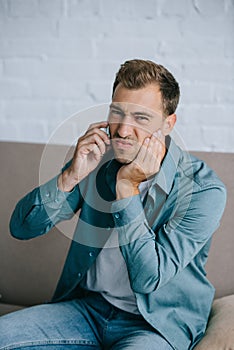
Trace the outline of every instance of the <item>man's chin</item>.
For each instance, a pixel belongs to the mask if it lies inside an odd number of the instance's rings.
[[[120,163],[124,164],[128,164],[132,162],[135,158],[135,155],[122,154],[120,153],[122,152],[114,152],[115,156],[115,159]]]

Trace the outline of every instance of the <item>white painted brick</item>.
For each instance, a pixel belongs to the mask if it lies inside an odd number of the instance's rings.
[[[208,104],[213,103],[215,99],[213,91],[213,85],[208,82],[201,82],[193,83],[192,81],[187,83],[180,79],[181,83],[180,84],[181,93],[180,102],[182,104],[202,104],[206,103]]]
[[[116,39],[113,43],[113,39],[108,39],[100,41],[97,45],[97,59],[110,59],[113,57],[120,62],[133,58],[144,58],[153,59],[155,52],[155,45],[153,41],[148,39],[141,40],[135,39]]]
[[[74,38],[69,40],[65,39],[61,39],[51,38],[33,40],[33,38],[26,39],[22,39],[14,40],[16,39],[1,40],[1,57],[6,58],[15,58],[20,57],[26,60],[31,57],[39,57],[43,59],[53,57],[57,59],[72,58],[78,60],[82,59],[84,60],[88,57],[92,57],[93,51],[93,46],[91,40],[83,39],[78,39]]]
[[[142,1],[137,0],[139,1],[134,0],[132,4],[133,8],[133,12],[136,18],[139,18],[148,20],[155,19],[157,16],[158,9],[158,5],[157,1],[153,0],[147,0],[147,7],[146,4]]]
[[[136,14],[135,13],[134,4],[134,0],[123,1],[107,0],[101,0],[101,14],[103,18],[108,18],[110,17],[114,19],[130,19],[135,18]]]
[[[38,1],[36,0],[7,0],[9,5],[9,15],[12,17],[34,17],[37,15],[38,11]]]
[[[19,130],[19,136],[22,140],[24,137],[26,142],[31,142],[40,143],[45,142],[47,135],[47,125],[42,121],[30,121],[22,120],[21,123]]]
[[[81,100],[85,94],[85,88],[84,84],[77,82],[72,82],[53,79],[49,80],[42,80],[38,79],[40,80],[31,80],[30,82],[32,94],[32,97],[37,98],[58,99],[65,99],[67,98]]]
[[[171,40],[172,36],[174,41],[176,41],[182,37],[179,25],[180,20],[177,18],[170,19],[170,26],[168,26],[168,19],[165,17],[158,17],[153,20],[145,20],[139,16],[130,22],[124,19],[118,20],[113,20],[105,21],[101,28],[102,32],[108,37],[129,38],[150,39],[160,43],[162,39],[167,40]],[[141,25],[143,21],[144,25]],[[159,34],[163,32],[163,35]]]
[[[206,148],[207,146],[212,151],[233,152],[234,152],[233,138],[234,134],[232,129],[231,128],[227,126],[215,127],[211,126],[207,127],[208,126],[202,126],[202,138]]]
[[[217,83],[214,88],[214,98],[218,103],[222,103],[225,105],[229,104],[233,104],[234,106],[234,83],[232,82],[231,82],[228,84],[224,82],[225,83],[221,85],[217,85]]]
[[[208,147],[204,144],[202,136],[201,127],[199,126],[193,126],[193,128],[187,127],[189,126],[179,125],[175,126],[176,133],[177,133],[179,138],[184,146],[184,149],[189,150],[200,150],[198,149],[208,150]]]
[[[26,140],[25,139],[25,135],[23,135],[23,138],[20,138],[20,134],[19,125],[18,126],[17,122],[11,121],[13,122],[4,120],[1,117],[0,122],[0,140],[5,141]]]
[[[189,59],[189,63],[202,62],[222,62],[225,58],[225,45],[227,50],[232,46],[230,42],[228,46],[222,39],[208,38],[202,40],[199,38],[195,37],[189,44],[185,44],[185,40],[181,37],[176,40],[174,38],[166,40],[161,41],[159,47],[159,52],[163,59],[172,56],[178,62],[184,62],[186,65]]]
[[[8,120],[24,119],[25,120],[43,120],[48,121],[53,120],[58,121],[59,119],[56,102],[55,101],[39,100],[29,99],[31,100],[23,99],[12,99],[5,102],[5,108],[6,110],[5,115]],[[20,110],[20,115],[19,113]]]
[[[234,67],[233,63],[227,60],[225,62],[219,63],[210,62],[210,63],[199,62],[190,64],[189,61],[186,66],[185,64],[184,75],[184,80],[185,82],[189,81],[196,82],[200,81],[209,82],[214,82],[218,83],[223,82],[229,82],[227,83],[233,82],[234,72]]]
[[[103,27],[106,28],[105,20],[103,23],[100,23],[100,19],[96,18],[90,19],[75,19],[71,18],[70,20],[69,18],[63,19],[63,18],[58,21],[58,34],[60,38],[80,38],[78,39],[87,38],[91,38],[93,39],[99,37],[103,31]]]
[[[233,41],[232,39],[230,40],[225,40],[224,43],[224,57],[228,59],[232,59],[233,61],[234,57],[234,48]]]
[[[144,3],[139,0],[120,1],[108,0],[0,0],[0,138],[32,142],[46,142],[55,128],[69,116],[93,105],[110,101],[112,86],[116,72],[123,61],[136,57],[151,59],[166,66],[175,76],[180,83],[182,96],[177,113],[178,119],[176,126],[186,142],[189,149],[198,150],[233,150],[234,129],[232,113],[234,105],[234,69],[233,65],[234,51],[232,36],[234,29],[234,0],[198,0],[174,2],[167,0],[148,0]],[[63,130],[67,143],[79,133],[80,121]]]
[[[6,99],[14,97],[31,97],[31,91],[30,86],[28,82],[22,80],[12,79],[6,79],[2,78],[1,80],[0,78],[0,99],[2,99],[6,98]]]
[[[30,78],[28,77],[38,78],[42,72],[43,71],[42,64],[43,64],[41,59],[37,58],[25,58],[21,59],[17,58],[11,58],[4,61],[4,76],[8,78]]]
[[[100,15],[100,0],[94,0],[96,1],[88,0],[66,0],[67,4],[67,15],[72,17],[81,18],[87,18],[94,17]]]
[[[90,95],[95,103],[107,103],[108,101],[108,96],[110,101],[111,100],[112,86],[113,85],[108,82],[106,83],[100,82],[92,82],[88,84],[87,85],[86,91],[88,95]]]
[[[5,17],[8,15],[8,2],[5,0],[0,0],[0,18]]]
[[[3,73],[3,62],[4,61],[0,60],[0,77],[2,77]]]
[[[209,18],[209,17],[213,18],[214,17],[221,16],[224,14],[225,6],[225,2],[223,1],[217,0],[209,1],[199,0],[195,0],[193,1],[194,7],[195,9],[198,14],[203,16],[204,17]]]
[[[4,20],[0,19],[0,39],[5,38],[33,38],[34,40],[38,38],[47,38],[51,36],[53,37],[57,35],[57,31],[56,22],[50,19],[37,19],[27,18],[23,19],[21,18],[17,19],[7,18],[2,19]]]
[[[234,21],[227,15],[222,15],[221,17],[213,18],[204,18],[201,16],[189,16],[184,19],[180,24],[181,31],[184,37],[185,43],[190,44],[190,41],[196,39],[202,39],[203,43],[206,38],[213,38],[226,40],[224,39],[229,38],[231,34],[234,30]]]
[[[59,18],[64,15],[65,15],[65,7],[64,0],[38,0],[39,4],[39,14],[44,17],[52,18],[56,17]]]
[[[183,124],[192,128],[197,125],[209,127],[209,126],[214,127],[220,128],[220,126],[224,126],[234,127],[234,118],[232,117],[233,113],[233,105],[225,106],[227,105],[216,105],[214,104],[210,105],[196,105],[184,106],[180,114],[178,112],[178,120],[182,114],[182,120]]]
[[[159,2],[159,13],[167,17],[169,16],[172,17],[176,16],[182,18],[184,18],[194,11],[194,9],[192,5],[193,3],[192,1],[182,0],[179,1],[179,2],[175,1],[166,0]]]

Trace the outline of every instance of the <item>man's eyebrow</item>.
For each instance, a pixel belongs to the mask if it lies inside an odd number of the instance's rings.
[[[154,118],[154,115],[144,111],[134,111],[136,112],[131,112],[132,115],[137,115],[146,116],[150,118]],[[119,106],[113,103],[111,103],[109,107],[112,108],[114,108],[124,113],[124,110]]]
[[[115,108],[121,111],[123,111],[123,109],[117,105],[113,103],[111,103],[109,107],[111,108]]]

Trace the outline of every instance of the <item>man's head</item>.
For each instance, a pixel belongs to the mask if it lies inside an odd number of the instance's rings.
[[[116,76],[113,86],[112,100],[109,117],[110,131],[114,151],[117,159],[124,163],[131,162],[136,156],[145,138],[152,134],[160,128],[165,136],[170,133],[175,123],[176,119],[175,111],[178,104],[180,93],[179,86],[172,74],[166,68],[151,61],[139,60],[129,60],[122,64]]]

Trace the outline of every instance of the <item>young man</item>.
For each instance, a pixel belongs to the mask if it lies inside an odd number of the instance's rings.
[[[215,290],[206,278],[205,265],[212,235],[218,226],[225,206],[226,194],[224,185],[207,165],[180,149],[169,136],[176,122],[175,112],[179,99],[179,86],[171,73],[162,66],[150,61],[130,60],[121,66],[114,83],[108,121],[98,122],[90,126],[84,136],[79,139],[72,159],[57,177],[32,191],[18,203],[11,219],[10,227],[13,236],[20,239],[29,239],[47,232],[57,223],[70,218],[80,209],[80,214],[69,253],[59,282],[52,303],[26,309],[0,318],[0,349],[28,349],[34,346],[38,349],[118,349],[181,350],[192,349],[204,333]],[[109,135],[104,131],[109,127]]]

